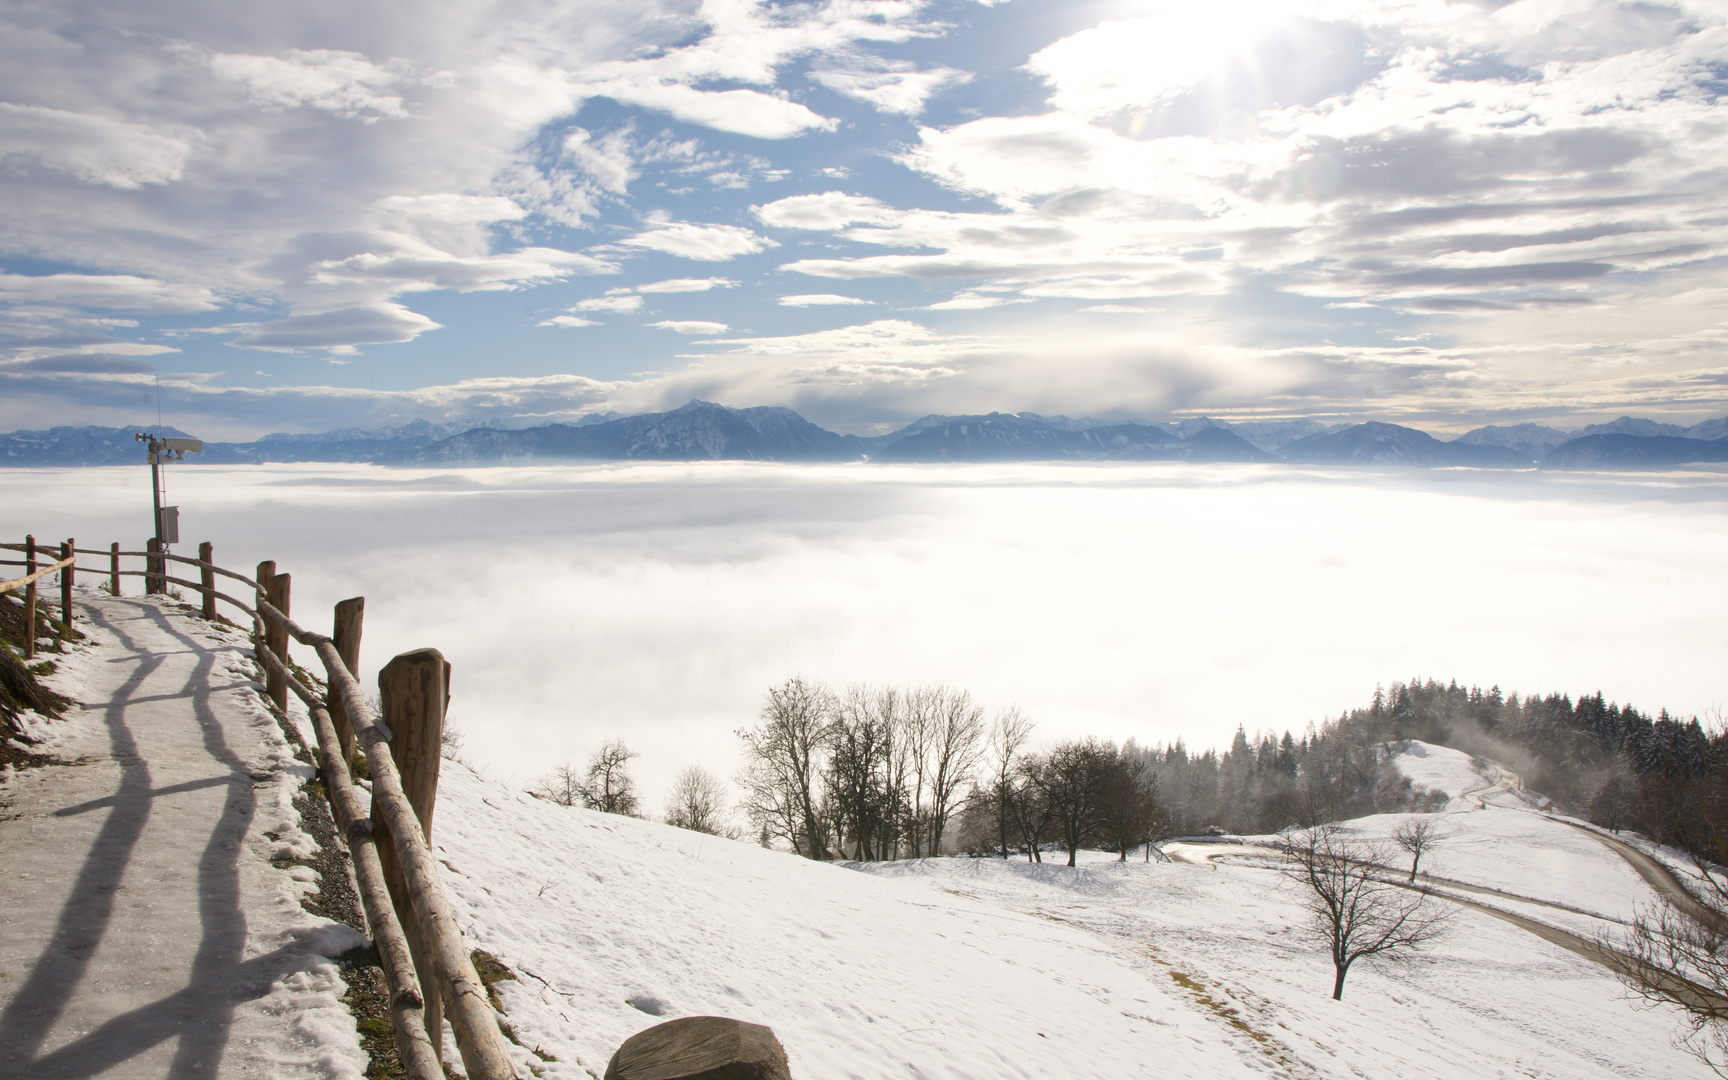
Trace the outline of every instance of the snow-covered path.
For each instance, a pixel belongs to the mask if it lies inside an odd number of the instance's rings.
[[[244,636],[193,617],[175,605],[86,593],[79,600],[80,627],[90,640],[61,657],[52,684],[79,702],[61,722],[38,721],[33,728],[56,753],[75,762],[10,774],[0,786],[0,1040],[0,1074],[10,1077],[358,1076],[364,1066],[334,965],[319,955],[357,943],[360,935],[308,915],[297,902],[313,871],[292,863],[312,851],[292,805],[293,793],[311,772],[293,759],[275,721],[259,701]]]

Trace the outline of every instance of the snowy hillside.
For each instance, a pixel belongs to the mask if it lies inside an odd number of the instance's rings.
[[[1393,743],[1392,763],[1416,785],[1444,792],[1451,797],[1448,810],[1487,805],[1515,808],[1545,808],[1548,802],[1543,796],[1525,791],[1519,777],[1504,766],[1484,760],[1478,767],[1476,758],[1460,750],[1416,740]]]
[[[1443,792],[1455,800],[1465,793],[1490,786],[1492,782],[1474,765],[1471,755],[1451,748],[1413,740],[1394,745],[1393,764],[1416,785]]]
[[[770,1025],[780,1035],[799,1080],[831,1078],[1200,1077],[1689,1077],[1709,1074],[1669,1043],[1679,1026],[1673,1017],[1634,1006],[1605,970],[1492,916],[1461,908],[1449,938],[1400,967],[1353,969],[1343,1002],[1332,1002],[1330,961],[1297,933],[1300,909],[1278,873],[1240,860],[1119,864],[1094,853],[1077,868],[1013,861],[949,859],[855,867],[829,865],[637,820],[554,806],[447,763],[433,833],[473,944],[496,954],[521,977],[501,991],[520,1043],[523,1062],[551,1077],[598,1075],[622,1039],[664,1019],[712,1012]],[[1528,898],[1472,893],[1473,898],[1584,934],[1610,929],[1655,894],[1596,838],[1532,811],[1491,806],[1436,815],[1446,838],[1430,858],[1434,873]],[[1384,835],[1403,817],[1351,823]],[[1431,786],[1443,787],[1440,758],[1429,751]]]

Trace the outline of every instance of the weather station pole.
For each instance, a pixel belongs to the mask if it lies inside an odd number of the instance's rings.
[[[165,462],[183,460],[186,453],[202,452],[201,440],[181,437],[163,438],[140,432],[135,434],[135,441],[146,443],[152,478],[153,534],[149,544],[146,573],[146,593],[165,592],[165,560],[161,557],[170,545],[178,542],[178,506],[162,506],[161,467]]]

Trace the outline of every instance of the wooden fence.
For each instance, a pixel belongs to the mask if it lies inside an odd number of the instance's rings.
[[[396,656],[379,675],[383,717],[372,707],[353,671],[358,665],[364,599],[355,598],[336,604],[331,636],[305,630],[290,617],[291,578],[267,560],[251,578],[216,565],[211,543],[200,544],[198,559],[169,554],[152,540],[144,551],[78,549],[70,539],[48,552],[59,556],[53,564],[39,567],[35,539],[0,546],[25,557],[0,563],[26,567],[25,576],[0,582],[0,591],[26,590],[28,654],[33,656],[37,580],[60,571],[62,633],[72,632],[72,593],[79,555],[107,557],[106,573],[110,592],[119,596],[121,577],[144,577],[147,594],[180,586],[200,593],[202,617],[216,620],[218,600],[249,616],[268,698],[283,710],[290,691],[306,705],[317,733],[320,769],[334,821],[349,846],[362,904],[385,976],[397,1050],[411,1080],[444,1080],[441,1058],[443,1019],[447,1010],[467,1075],[475,1080],[514,1080],[515,1072],[498,1022],[440,881],[428,841],[435,798],[450,668],[436,649],[425,649]],[[326,691],[318,694],[288,656],[288,639],[312,648],[324,666]],[[358,750],[364,750],[370,771],[371,803],[369,813],[352,774]],[[252,589],[252,606],[216,588],[218,575]],[[198,582],[169,575],[170,563],[198,568]],[[144,570],[121,570],[121,558],[143,558]]]

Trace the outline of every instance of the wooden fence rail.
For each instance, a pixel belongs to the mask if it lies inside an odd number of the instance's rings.
[[[218,599],[249,615],[267,684],[280,708],[291,691],[309,709],[318,740],[320,769],[333,816],[350,849],[365,913],[385,973],[397,1049],[411,1080],[441,1080],[442,1013],[449,1018],[467,1075],[474,1080],[515,1080],[515,1070],[497,1020],[443,888],[428,840],[440,748],[438,735],[448,694],[448,665],[434,649],[402,654],[380,678],[396,732],[379,717],[355,676],[363,599],[357,598],[336,605],[334,638],[301,628],[288,614],[289,575],[276,573],[274,563],[263,563],[253,579],[215,565],[210,544],[200,545],[200,559],[169,554],[153,544],[145,551],[77,549],[69,539],[61,547],[61,560],[15,581],[0,582],[0,591],[33,585],[35,580],[62,569],[62,624],[71,628],[70,582],[78,554],[106,556],[110,590],[118,596],[120,576],[141,576],[152,593],[174,583],[201,593],[203,615],[214,618]],[[288,656],[288,638],[314,649],[325,669],[328,695],[321,695],[298,675]],[[351,773],[356,747],[364,750],[370,770],[372,798],[368,814]],[[253,607],[214,588],[218,574],[252,587]],[[200,582],[167,575],[167,562],[198,566]],[[422,672],[412,692],[400,688],[402,669]],[[121,557],[146,559],[144,571],[121,571]],[[33,564],[34,539],[23,545],[0,544],[0,549],[23,551]],[[435,670],[435,679],[427,684],[424,673]]]

